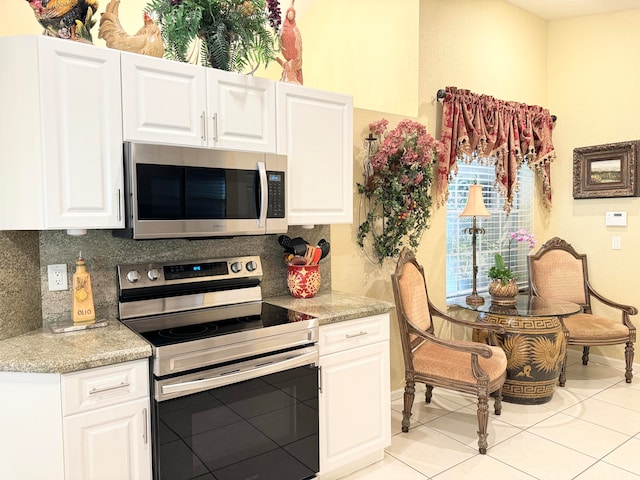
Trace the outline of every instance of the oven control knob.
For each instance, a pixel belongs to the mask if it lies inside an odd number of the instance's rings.
[[[246,269],[251,272],[256,270],[257,268],[257,263],[254,261],[249,261],[248,263],[247,261]]]
[[[241,271],[242,269],[242,263],[240,262],[235,262],[231,264],[231,269],[233,273],[237,273]]]
[[[138,271],[134,270],[130,271],[129,271],[126,276],[127,280],[131,283],[136,283],[140,279],[140,275]]]
[[[148,276],[149,280],[154,281],[158,279],[160,274],[158,269],[154,268],[151,268],[147,273],[147,278]]]

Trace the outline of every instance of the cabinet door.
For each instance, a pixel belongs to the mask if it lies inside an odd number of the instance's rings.
[[[320,428],[320,468],[321,478],[331,478],[330,472],[356,463],[364,457],[378,453],[382,457],[384,450],[390,443],[390,400],[389,343],[384,341],[327,355],[321,355],[320,360],[322,389],[319,402]]]
[[[254,151],[269,153],[276,153],[276,123],[275,82],[265,79],[211,69],[207,69],[207,88],[209,140],[209,145],[215,148]]]
[[[151,478],[151,451],[149,439],[149,408],[147,399],[139,399],[134,401],[66,417],[64,423],[65,470],[67,480],[108,480],[147,479]]]
[[[204,68],[179,62],[175,62],[137,54],[122,53],[122,84],[123,130],[124,140],[191,146],[207,146],[206,129],[206,77]]]
[[[353,222],[353,146],[353,109],[351,97],[281,82],[277,84],[278,153],[288,155],[288,221],[290,225],[303,225],[349,223]]]
[[[45,228],[123,228],[122,201],[122,162],[120,57],[119,52],[76,43],[43,38],[39,40],[42,146],[45,198]]]

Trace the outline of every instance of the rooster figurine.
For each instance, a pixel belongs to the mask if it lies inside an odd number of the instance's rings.
[[[146,12],[144,14],[144,24],[135,35],[129,35],[122,27],[119,20],[118,13],[120,0],[112,0],[106,5],[105,12],[101,14],[98,37],[105,40],[107,47],[129,52],[143,54],[158,57],[164,56],[164,48],[160,29]]]
[[[281,80],[282,81],[303,85],[302,62],[302,40],[300,32],[296,24],[296,12],[294,8],[294,4],[295,0],[291,0],[291,5],[287,10],[281,33],[282,54],[286,60],[277,57],[276,59],[283,69]]]
[[[26,0],[34,11],[34,14],[39,23],[44,27],[44,35],[74,40],[86,43],[92,43],[92,39],[90,30],[96,22],[92,18],[98,7],[98,0]]]

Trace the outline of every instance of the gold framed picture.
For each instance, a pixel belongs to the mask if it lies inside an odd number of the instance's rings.
[[[624,197],[638,196],[638,153],[640,141],[628,141],[616,143],[576,148],[573,152],[573,199]]]

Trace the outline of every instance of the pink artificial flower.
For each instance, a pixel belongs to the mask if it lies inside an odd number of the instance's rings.
[[[369,129],[373,134],[377,135],[381,135],[385,132],[387,128],[388,122],[385,118],[380,119],[380,120],[373,122],[369,124]]]

